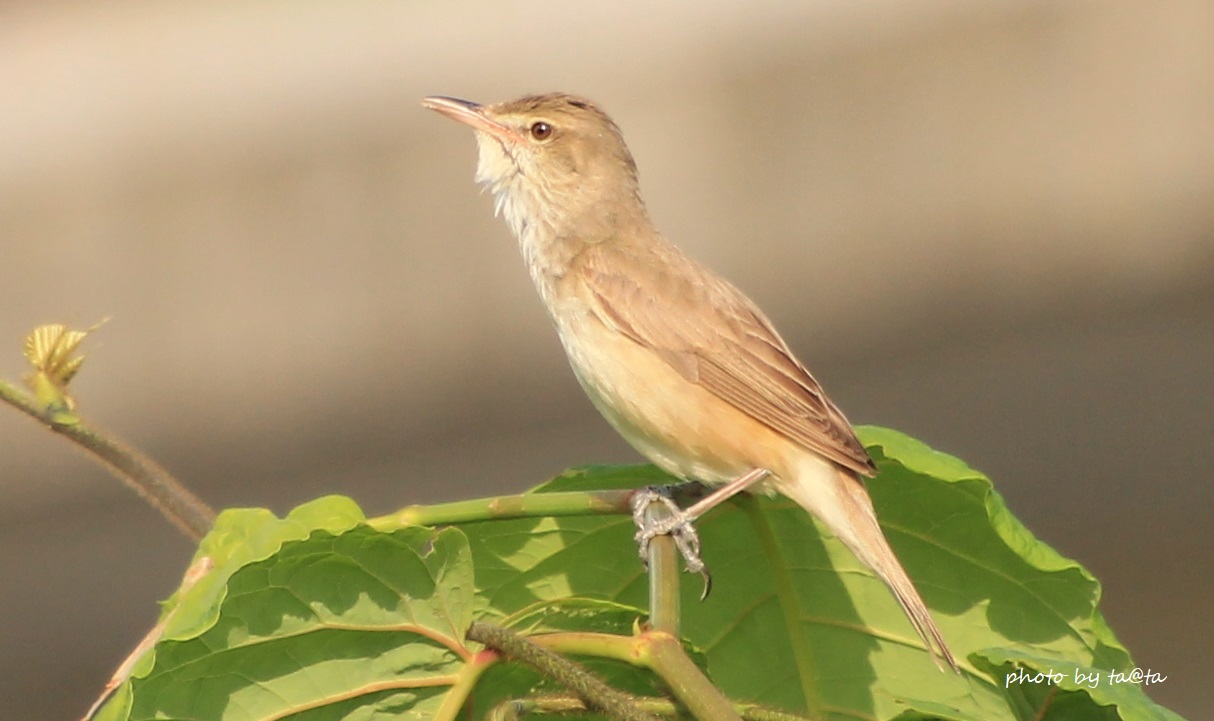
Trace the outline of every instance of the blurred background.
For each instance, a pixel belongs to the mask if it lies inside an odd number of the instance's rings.
[[[685,250],[727,275],[759,302],[853,421],[897,427],[984,470],[1030,530],[1103,580],[1105,616],[1140,666],[1168,676],[1148,693],[1188,717],[1207,714],[1213,537],[1208,520],[1214,452],[1214,9],[1208,1],[1036,0],[1016,3],[868,0],[661,3],[319,2],[0,2],[0,376],[14,381],[25,372],[19,344],[35,324],[111,322],[84,343],[89,360],[73,386],[84,416],[146,450],[214,505],[287,508],[325,493],[351,494],[372,514],[411,504],[522,490],[573,464],[638,461],[581,396],[507,231],[473,183],[474,144],[470,131],[417,106],[424,94],[449,94],[488,102],[556,88],[591,96],[615,116],[631,143],[654,219]],[[0,706],[9,718],[78,719],[178,583],[193,546],[101,469],[17,412],[0,408]]]

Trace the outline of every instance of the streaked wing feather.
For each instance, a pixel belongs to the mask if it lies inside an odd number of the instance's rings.
[[[688,381],[694,382],[775,431],[841,465],[865,476],[873,476],[876,469],[845,417],[825,395],[814,377],[799,363],[762,312],[736,288],[705,270],[703,278],[673,270],[668,263],[655,262],[646,269],[656,273],[646,280],[646,291],[637,280],[596,261],[597,254],[587,253],[579,272],[594,274],[595,281],[586,284],[594,310],[601,320],[636,342],[652,349]],[[668,308],[674,302],[693,304],[711,314],[711,323],[688,323]],[[661,250],[679,253],[667,245]]]

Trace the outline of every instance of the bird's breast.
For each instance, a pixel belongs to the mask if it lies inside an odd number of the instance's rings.
[[[600,322],[588,309],[568,304],[554,309],[554,319],[573,370],[588,396],[611,425],[640,453],[665,470],[677,476],[712,483],[724,483],[758,466],[778,473],[794,450],[787,440],[693,382],[687,380],[649,348],[643,346]]]

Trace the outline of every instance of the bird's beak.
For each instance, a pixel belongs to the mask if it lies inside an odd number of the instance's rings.
[[[495,120],[486,113],[484,106],[474,102],[455,98],[440,96],[431,96],[423,99],[421,103],[424,107],[433,110],[490,135],[504,144],[512,144],[519,141],[519,137],[515,130]]]

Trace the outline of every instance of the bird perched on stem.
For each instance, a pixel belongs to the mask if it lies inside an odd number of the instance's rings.
[[[795,356],[760,309],[738,289],[683,253],[656,230],[641,199],[636,166],[617,125],[593,103],[572,95],[547,93],[486,106],[449,97],[427,97],[422,105],[474,128],[479,149],[476,179],[492,191],[497,209],[518,240],[532,278],[552,318],[576,376],[594,405],[630,444],[663,469],[679,477],[725,487],[717,501],[758,482],[790,498],[812,514],[888,585],[934,659],[959,668],[923,601],[884,538],[862,478],[874,476],[876,468],[845,417]]]

